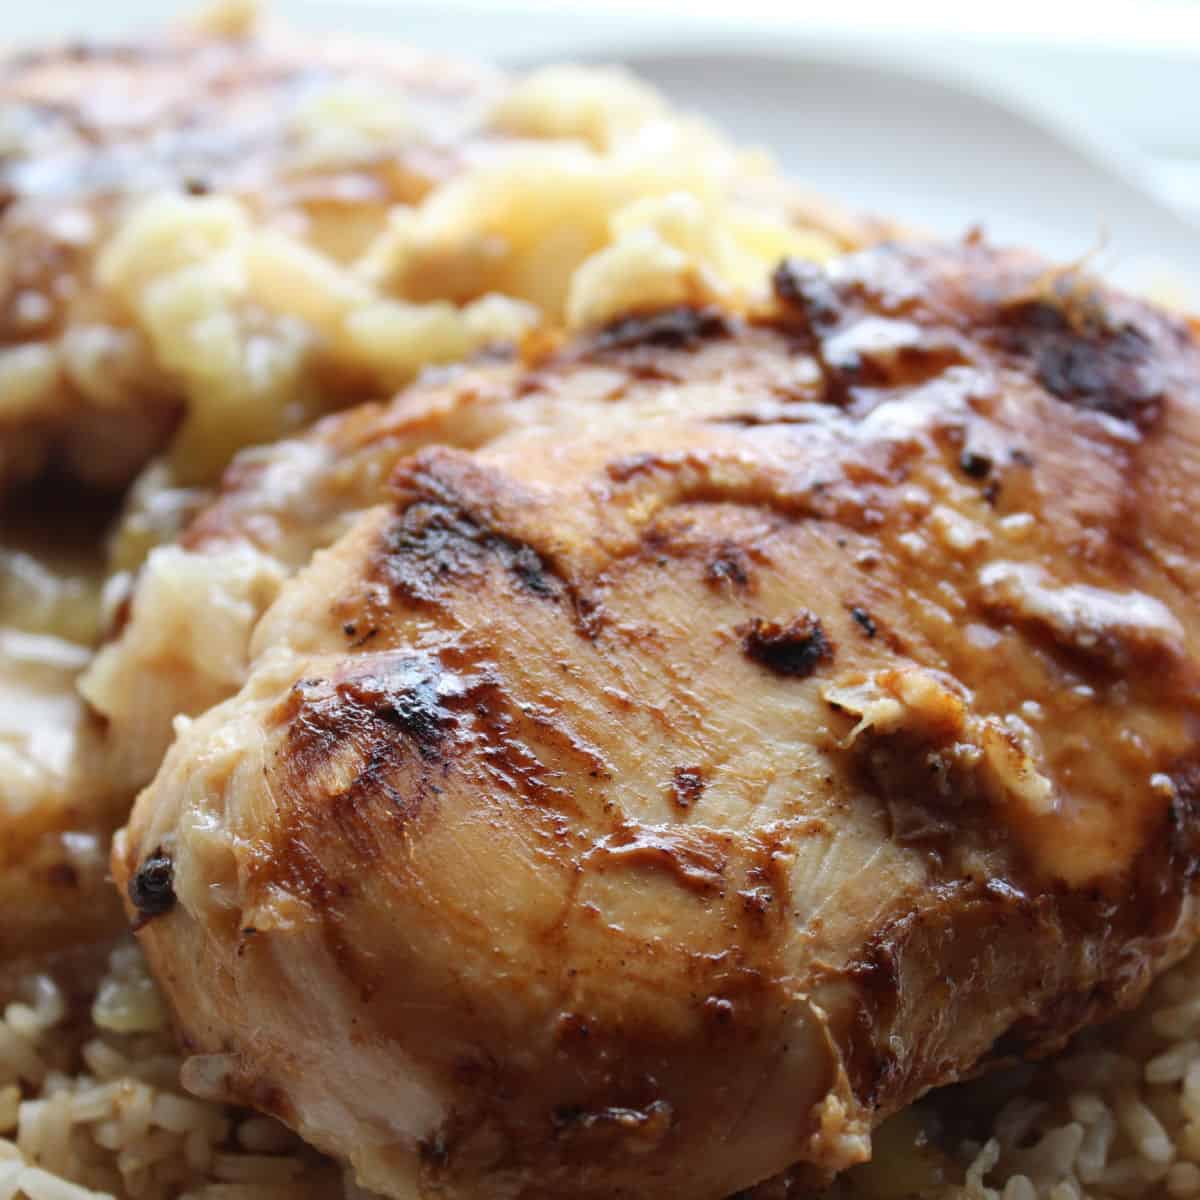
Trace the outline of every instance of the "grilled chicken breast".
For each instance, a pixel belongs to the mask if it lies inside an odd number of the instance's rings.
[[[457,370],[446,371],[444,384],[430,381],[387,404],[366,404],[321,422],[301,436],[245,451],[228,471],[215,498],[187,526],[176,543],[154,549],[141,569],[120,622],[82,678],[80,689],[103,720],[106,773],[132,795],[151,780],[170,743],[175,716],[196,716],[236,691],[246,677],[252,631],[286,578],[341,535],[359,513],[383,499],[389,476],[401,458],[431,443],[476,448],[512,429],[547,421],[557,409],[570,408],[582,419],[589,403],[582,394],[517,396],[500,384],[515,368],[495,366],[489,386],[460,385]]]
[[[246,682],[233,697],[186,723],[114,847],[113,870],[188,1050],[187,1086],[274,1112],[387,1196],[712,1198],[760,1185],[786,1195],[868,1156],[873,1125],[929,1088],[1015,1056],[1047,1054],[1083,1024],[1131,1004],[1197,933],[1193,882],[1200,859],[1200,529],[1200,353],[1184,325],[1077,277],[971,242],[949,249],[887,247],[820,269],[785,263],[770,306],[747,319],[708,309],[639,314],[562,349],[465,371],[423,395],[491,396],[501,412],[537,398],[545,415],[472,449],[436,445],[400,459],[383,493],[283,588],[254,631]],[[199,528],[229,527],[230,499]],[[261,528],[287,530],[276,505]],[[360,447],[347,466],[380,464]]]
[[[304,435],[244,451],[226,473],[216,497],[191,519],[176,543],[153,550],[139,575],[117,629],[84,675],[81,689],[103,720],[107,774],[132,794],[150,781],[170,743],[175,715],[195,716],[231,694],[245,679],[254,627],[287,578],[346,531],[362,512],[386,499],[388,479],[400,460],[431,444],[473,449],[545,429],[569,429],[584,437],[591,429],[611,429],[614,418],[633,424],[674,409],[676,394],[653,384],[628,396],[631,380],[625,364],[607,361],[606,355],[574,359],[567,377],[550,376],[538,387],[525,386],[526,365],[510,355],[479,368],[451,368],[429,374],[421,387],[407,389],[386,405],[366,404],[318,423]],[[727,394],[716,384],[733,373],[743,388],[769,390],[792,369],[724,338],[689,360],[689,378],[695,386],[684,401],[690,414],[702,403],[717,415],[728,406]],[[696,317],[683,311],[658,318],[651,345],[692,340]],[[624,336],[619,325],[600,340],[618,346]]]
[[[518,339],[535,324],[562,325],[569,299],[583,315],[620,297],[631,254],[642,264],[636,287],[702,292],[760,281],[768,263],[785,250],[826,255],[877,235],[878,228],[807,201],[760,156],[744,153],[625,73],[605,68],[550,68],[519,79],[411,51],[328,38],[316,42],[271,29],[230,36],[179,32],[120,46],[81,45],[16,55],[0,62],[4,149],[0,165],[0,504],[6,516],[28,501],[14,484],[47,474],[50,489],[73,476],[114,490],[139,474],[110,543],[113,580],[105,592],[114,645],[82,684],[94,711],[82,714],[71,670],[55,665],[32,680],[26,664],[0,649],[0,685],[18,718],[1,729],[10,782],[0,782],[1,830],[14,882],[47,863],[18,829],[54,810],[53,836],[104,837],[160,763],[176,715],[201,713],[244,681],[248,634],[286,576],[380,492],[364,461],[327,471],[323,458],[355,442],[355,422],[295,444],[301,473],[282,463],[267,473],[266,488],[291,475],[294,541],[280,545],[242,485],[252,465],[238,468],[230,487],[257,530],[230,534],[218,563],[212,537],[195,532],[203,557],[175,548],[149,565],[130,604],[121,600],[123,581],[202,504],[234,451],[308,426],[315,415],[391,394],[420,368]],[[466,444],[488,436],[453,393],[440,413],[394,411],[391,459],[431,439]],[[69,902],[9,921],[9,939],[42,941],[49,911],[63,933],[92,926],[72,914]],[[47,769],[43,735],[28,717],[54,704],[80,736],[55,741],[53,769]],[[358,419],[367,454],[388,474],[382,434],[369,410]],[[86,889],[77,896],[79,913],[114,912]],[[301,506],[302,478],[321,491]]]

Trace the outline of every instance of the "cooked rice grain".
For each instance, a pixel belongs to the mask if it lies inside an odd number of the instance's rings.
[[[163,1200],[188,1195],[200,1200],[264,1200],[285,1195],[291,1200],[338,1200],[342,1195],[341,1171],[304,1146],[291,1132],[268,1118],[194,1099],[182,1093],[178,1083],[180,1063],[164,1021],[161,1002],[133,942],[121,942],[110,954],[106,970],[85,991],[92,995],[91,1005],[72,1003],[51,976],[38,972],[21,981],[0,1025],[0,1081],[0,1177],[0,1200],[77,1200],[105,1196],[143,1200]]]
[[[1022,1078],[1016,1095],[1003,1074],[954,1089],[950,1100],[935,1095],[918,1106],[934,1128],[951,1109],[982,1112],[988,1141],[982,1145],[965,1137],[944,1147],[948,1155],[963,1165],[962,1183],[943,1190],[945,1200],[1095,1200],[1200,1195],[1200,1045],[1195,1037],[1200,1019],[1200,955],[1199,951],[1160,978],[1138,1010],[1103,1029],[1083,1033],[1068,1051]],[[844,1194],[866,1197],[869,1193],[844,1190]]]

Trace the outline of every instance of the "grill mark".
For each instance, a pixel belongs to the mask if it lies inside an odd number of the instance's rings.
[[[539,501],[513,484],[511,479],[474,461],[468,454],[435,447],[418,454],[411,466],[402,467],[390,485],[402,504],[398,513],[379,535],[367,576],[382,581],[395,596],[412,603],[438,605],[448,602],[451,587],[480,578],[497,563],[510,579],[517,592],[554,603],[564,602],[579,636],[594,641],[607,626],[608,616],[600,599],[519,534],[528,512]],[[374,617],[373,624],[387,625],[387,617],[370,611],[380,604],[369,588],[364,617]]]
[[[438,660],[428,656],[400,655],[388,658],[379,656],[360,673],[339,680],[305,679],[294,685],[279,716],[288,722],[286,755],[300,777],[312,777],[348,744],[370,749],[367,763],[382,744],[390,747],[390,760],[394,761],[403,754],[402,744],[411,745],[425,760],[437,760],[443,740],[456,725],[456,717],[446,706],[448,693],[464,686],[459,677],[444,674]],[[377,772],[383,764],[376,757],[372,769]]]
[[[861,606],[855,605],[850,608],[850,614],[852,618],[860,627],[868,639],[873,639],[877,635],[878,629],[876,622],[867,610]]]
[[[730,318],[718,309],[710,307],[677,306],[649,313],[635,314],[619,318],[602,329],[594,338],[594,349],[601,354],[616,351],[629,351],[644,347],[694,351],[705,342],[729,337],[733,331]]]
[[[518,704],[488,668],[461,675],[434,657],[398,654],[376,656],[374,663],[360,674],[334,681],[306,680],[296,686],[284,706],[289,730],[280,757],[304,801],[328,813],[366,861],[377,852],[372,838],[360,835],[361,812],[374,796],[384,798],[387,810],[406,823],[416,820],[439,796],[443,778],[452,770],[466,769],[483,792],[516,796],[548,812],[578,815],[578,797],[559,782],[563,771],[555,769],[554,760],[559,755],[581,765],[598,787],[612,777],[612,769],[598,752],[575,736],[569,725],[537,706]],[[320,781],[327,765],[340,756],[354,777],[334,794],[325,794]],[[407,764],[403,788],[395,786],[396,771]]]
[[[821,329],[830,329],[837,324],[845,311],[846,305],[827,272],[813,263],[788,257],[779,263],[771,277],[772,288],[775,296],[782,304],[797,311],[804,319],[806,331],[813,337]]]
[[[1167,383],[1151,337],[1131,322],[1113,323],[1097,296],[1091,295],[1083,306],[1068,308],[1069,298],[1064,296],[1058,303],[1041,299],[1024,301],[1000,310],[1000,347],[1029,360],[1037,380],[1054,396],[1078,408],[1105,413],[1131,423],[1145,433],[1161,419]]]
[[[920,338],[912,343],[873,348],[869,337],[857,345],[834,344],[834,335],[853,334],[856,321],[878,317],[885,306],[869,293],[868,282],[860,279],[834,280],[825,269],[808,262],[786,258],[771,275],[774,295],[792,320],[787,329],[813,358],[822,376],[824,402],[839,408],[850,408],[856,389],[903,385],[912,386],[942,374],[948,367],[968,361],[958,340],[948,327],[928,323],[912,326]]]
[[[850,401],[850,387],[855,371],[842,369],[827,360],[823,343],[825,336],[834,330],[849,307],[825,271],[814,264],[794,259],[784,259],[772,274],[772,288],[778,301],[800,319],[794,331],[799,335],[802,345],[814,358],[822,377],[824,402],[839,407],[847,407]]]
[[[432,757],[454,719],[440,703],[438,691],[439,675],[428,670],[420,659],[404,659],[402,664],[407,674],[401,684],[394,675],[370,674],[359,676],[336,685],[337,694],[348,702],[366,709],[375,717],[400,730],[411,738],[425,757]],[[416,668],[412,674],[407,673],[410,667]]]
[[[702,796],[707,783],[703,769],[699,767],[682,767],[675,767],[672,780],[672,798],[677,808],[686,811],[697,803]]]
[[[521,591],[533,596],[554,600],[563,593],[563,583],[532,546],[488,527],[462,508],[439,500],[417,500],[408,505],[383,534],[382,570],[393,590],[412,602],[435,603],[441,600],[448,585],[482,575],[489,560],[499,562]]]

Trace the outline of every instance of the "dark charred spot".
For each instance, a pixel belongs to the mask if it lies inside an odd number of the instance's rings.
[[[448,1142],[444,1134],[440,1131],[418,1142],[418,1149],[422,1163],[429,1167],[436,1169],[445,1167],[450,1157],[450,1150]]]
[[[1177,870],[1181,872],[1184,878],[1190,880],[1200,875],[1200,757],[1177,766],[1168,776],[1173,792],[1167,810],[1168,851]]]
[[[343,632],[345,636],[352,638],[356,636],[357,632],[357,627],[355,623],[348,621],[343,624]]]
[[[772,274],[772,285],[775,296],[781,303],[802,316],[806,329],[814,333],[822,329],[828,329],[837,324],[843,312],[844,304],[827,272],[815,264],[804,260],[788,258],[782,261]]]
[[[186,178],[183,182],[183,188],[187,195],[196,197],[208,195],[212,189],[206,180],[192,176]]]
[[[440,501],[417,501],[409,505],[385,534],[384,570],[393,588],[414,601],[437,602],[447,584],[481,575],[489,560],[499,562],[525,593],[553,599],[561,592],[561,583],[533,547],[484,525],[465,510]]]
[[[1034,466],[1034,458],[1028,451],[1021,447],[1012,447],[1009,451],[1009,456],[1012,463],[1023,468],[1029,469]]]
[[[1142,330],[1129,323],[1113,324],[1101,306],[1094,302],[1074,312],[1065,299],[1059,303],[1042,300],[1026,301],[1003,311],[1002,342],[1004,348],[1030,359],[1037,379],[1052,394],[1067,403],[1086,410],[1102,412],[1147,429],[1159,418],[1165,394],[1165,381],[1152,342]]]
[[[718,554],[709,561],[706,572],[708,580],[713,583],[721,583],[728,582],[740,587],[748,584],[750,578],[748,558],[742,550],[734,545],[721,548]]]
[[[963,473],[974,479],[985,479],[992,470],[993,462],[989,456],[965,447],[959,457],[959,466]]]
[[[144,859],[140,867],[128,882],[127,893],[138,914],[134,928],[139,929],[151,920],[170,911],[177,901],[173,886],[174,867],[172,859],[160,846]]]
[[[731,331],[729,320],[720,310],[709,307],[678,306],[644,314],[634,314],[623,317],[608,325],[595,336],[595,347],[601,351],[627,350],[645,346],[670,349],[691,349],[704,342],[729,336]]]
[[[745,633],[743,643],[746,654],[755,661],[780,675],[801,678],[811,675],[822,663],[832,660],[834,648],[824,631],[818,618],[806,611],[786,623],[755,618]]]
[[[423,753],[428,753],[444,735],[446,729],[453,721],[453,716],[442,706],[439,694],[439,675],[426,660],[406,659],[401,661],[396,673],[362,675],[337,684],[336,691],[345,701],[365,708],[375,717],[397,728],[414,740]]]
[[[874,638],[877,633],[877,626],[874,620],[866,610],[859,606],[852,606],[850,610],[851,617],[862,629],[868,638]]]
[[[674,769],[672,784],[672,795],[674,802],[679,808],[687,810],[701,798],[707,784],[702,769],[698,767],[678,767]]]

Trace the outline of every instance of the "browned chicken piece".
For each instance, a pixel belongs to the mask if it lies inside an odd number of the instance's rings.
[[[385,500],[388,479],[401,459],[431,444],[471,449],[564,426],[581,435],[594,428],[611,431],[615,419],[633,426],[676,405],[672,394],[655,388],[632,404],[622,400],[630,382],[626,366],[601,360],[574,362],[568,386],[526,386],[523,381],[527,368],[520,361],[497,361],[482,370],[447,369],[385,405],[367,404],[320,422],[303,436],[244,451],[226,473],[217,497],[194,517],[175,544],[155,549],[142,569],[115,634],[83,677],[82,690],[103,721],[107,773],[132,795],[153,777],[172,738],[175,716],[196,716],[233,693],[245,679],[254,628],[284,579],[307,563],[316,551],[332,544],[364,510]],[[744,389],[773,388],[793,370],[734,341],[714,345],[689,371],[693,383],[709,385],[703,397],[694,386],[686,401],[689,414],[705,404],[715,416],[729,405],[726,389],[713,385],[733,373]],[[689,340],[693,316],[685,313],[660,319],[656,341]],[[622,339],[620,327],[604,337]]]
[[[165,443],[180,419],[183,400],[179,386],[156,361],[119,297],[94,279],[95,258],[134,201],[153,194],[230,195],[245,203],[268,224],[303,232],[307,242],[340,259],[352,257],[383,227],[391,205],[416,201],[459,169],[483,110],[501,84],[497,73],[396,47],[328,37],[315,40],[280,33],[224,38],[181,32],[124,44],[76,44],[0,58],[0,105],[5,110],[0,155],[0,353],[21,348],[22,355],[0,360],[0,487],[53,468],[99,486],[124,486]],[[381,151],[349,144],[326,146],[304,126],[307,107],[339,101],[338,87],[386,97],[380,108],[402,104],[409,129]],[[350,400],[355,381],[338,380]]]
[[[432,446],[400,462],[389,494],[285,586],[255,631],[250,676],[239,694],[186,724],[114,847],[113,869],[187,1049],[186,1086],[276,1113],[315,1144],[350,1161],[363,1184],[392,1197],[720,1197],[762,1184],[764,1196],[796,1192],[869,1155],[871,1127],[930,1088],[1014,1056],[1047,1054],[1082,1025],[1131,1004],[1197,934],[1193,881],[1200,866],[1200,528],[1200,353],[1185,327],[1148,307],[971,241],[953,250],[888,247],[819,270],[786,264],[775,275],[776,304],[749,321],[711,311],[646,313],[520,366],[480,366],[447,385],[464,396],[561,398],[563,416],[503,435],[477,451]],[[583,383],[587,421],[571,417],[569,400]]]

